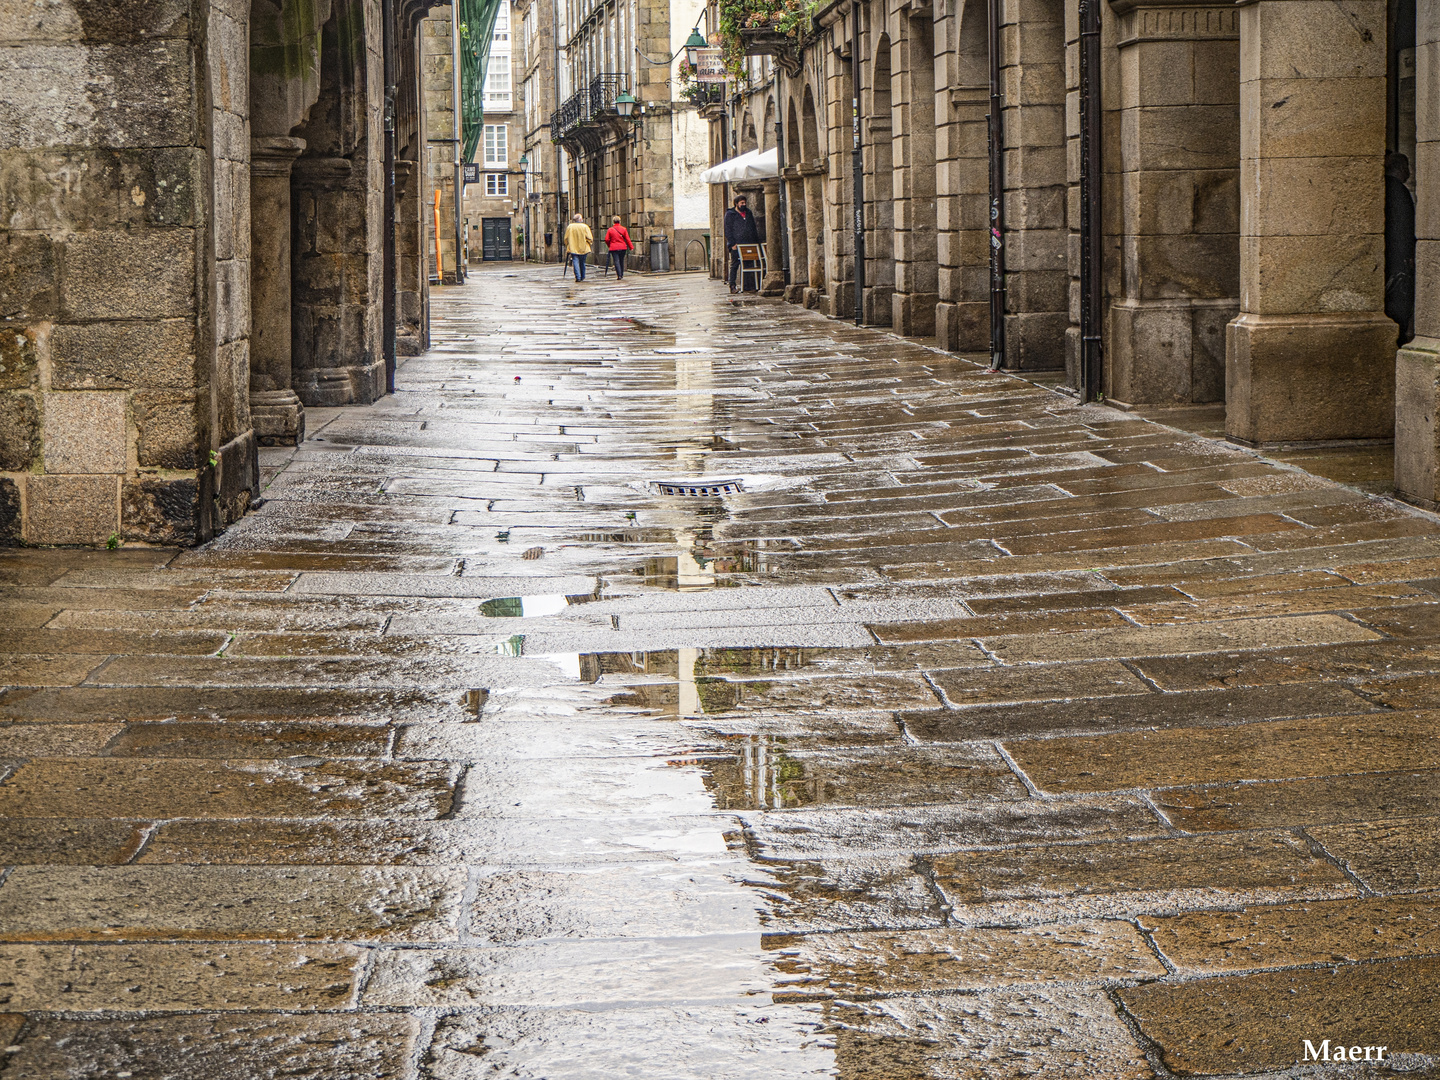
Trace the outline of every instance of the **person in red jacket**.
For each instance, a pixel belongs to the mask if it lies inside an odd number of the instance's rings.
[[[605,239],[616,274],[617,280],[622,280],[624,275],[626,254],[635,248],[626,228],[620,223],[621,219],[616,215],[611,226],[606,232]]]

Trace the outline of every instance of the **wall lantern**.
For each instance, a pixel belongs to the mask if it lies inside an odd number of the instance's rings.
[[[529,163],[528,158],[523,152],[518,162],[519,167],[523,170],[527,168]]]
[[[692,71],[697,69],[699,61],[698,51],[706,48],[707,44],[705,38],[701,36],[697,25],[692,31],[684,46],[686,61]]]
[[[622,90],[614,101],[614,107],[618,116],[623,119],[633,119],[637,117],[637,110],[640,103],[626,90]]]

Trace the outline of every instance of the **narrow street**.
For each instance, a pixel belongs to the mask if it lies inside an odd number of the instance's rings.
[[[770,301],[737,300],[700,274],[562,280],[558,267],[514,265],[434,293],[435,348],[400,365],[397,392],[367,408],[309,409],[303,446],[261,449],[264,503],[200,549],[20,549],[1,554],[0,1078],[334,1079],[727,1080],[1231,1076],[1440,1076],[1440,859],[1440,521],[1237,447],[1064,395],[918,344]],[[1305,1042],[1383,1048],[1384,1065],[1300,1063]]]

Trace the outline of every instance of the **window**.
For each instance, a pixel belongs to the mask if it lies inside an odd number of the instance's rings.
[[[510,56],[506,54],[491,55],[487,72],[485,88],[487,93],[509,93],[511,88]]]
[[[489,165],[508,165],[508,125],[501,124],[495,125],[486,124],[484,128],[484,164]]]
[[[487,173],[485,183],[487,196],[508,196],[508,175],[503,173]]]

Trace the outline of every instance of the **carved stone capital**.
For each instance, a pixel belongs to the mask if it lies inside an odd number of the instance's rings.
[[[290,175],[295,161],[305,148],[306,140],[284,136],[255,137],[251,141],[251,175],[281,177]]]
[[[1197,3],[1193,0],[1110,0],[1110,6],[1118,17],[1117,46],[1121,48],[1148,41],[1239,40],[1239,15],[1235,3],[1215,4]]]

